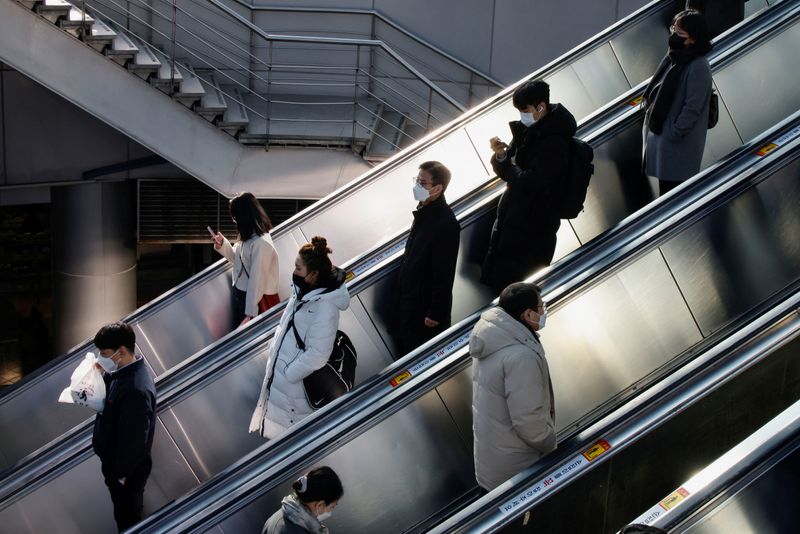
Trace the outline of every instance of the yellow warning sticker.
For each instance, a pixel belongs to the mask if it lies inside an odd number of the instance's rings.
[[[345,282],[349,282],[351,280],[355,277],[355,273],[352,271],[348,271],[346,274],[345,278]]]
[[[592,461],[603,454],[607,451],[611,449],[611,445],[605,440],[601,440],[595,444],[591,447],[582,453],[582,454],[588,461]]]
[[[632,107],[634,107],[640,104],[641,104],[642,100],[643,100],[643,96],[639,96],[630,102],[629,105]]]
[[[676,506],[690,494],[685,488],[681,487],[660,502],[660,506],[666,510],[670,510]]]
[[[390,384],[393,388],[398,386],[404,382],[411,378],[412,374],[408,371],[404,371],[404,372],[394,377],[390,382]]]
[[[770,143],[760,148],[757,152],[756,150],[756,155],[763,157],[767,155],[780,146],[774,143]]]

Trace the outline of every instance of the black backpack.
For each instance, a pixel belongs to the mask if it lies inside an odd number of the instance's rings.
[[[314,410],[321,408],[337,398],[350,391],[354,386],[355,374],[357,363],[357,354],[354,346],[348,335],[338,329],[337,331],[332,351],[326,364],[302,380],[307,400]],[[305,351],[305,343],[299,336],[292,317],[290,321],[298,347]]]
[[[558,216],[563,219],[574,219],[582,212],[590,179],[594,172],[594,166],[592,162],[594,157],[593,149],[589,144],[577,138],[573,137],[570,142],[570,160],[560,204]]]

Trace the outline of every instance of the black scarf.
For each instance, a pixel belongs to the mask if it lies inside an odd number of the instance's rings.
[[[644,97],[648,110],[647,120],[648,128],[655,134],[661,134],[664,122],[677,92],[681,71],[694,59],[703,55],[702,51],[693,46],[689,48],[670,50],[660,64],[645,91]]]

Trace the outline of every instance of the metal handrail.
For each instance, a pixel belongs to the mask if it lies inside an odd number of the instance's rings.
[[[438,95],[458,113],[465,111],[463,106],[410,64],[399,54],[381,40],[331,37],[310,37],[291,35],[272,35],[257,27],[217,0],[190,0],[193,5],[220,12],[256,36],[266,41],[269,49],[269,60],[265,61],[240,45],[229,35],[213,27],[211,23],[196,16],[178,5],[176,0],[159,0],[171,10],[171,14],[143,0],[134,0],[137,7],[151,14],[149,18],[130,11],[130,1],[126,9],[118,0],[89,0],[89,8],[100,15],[112,19],[104,10],[126,18],[128,24],[122,29],[141,40],[145,37],[129,29],[131,19],[156,38],[165,40],[172,50],[167,54],[172,65],[170,91],[174,90],[176,50],[180,49],[204,65],[197,71],[217,73],[245,94],[254,95],[267,109],[259,111],[202,77],[198,78],[205,86],[221,92],[227,99],[266,121],[267,143],[270,135],[271,86],[332,87],[355,87],[354,100],[358,100],[358,91],[364,89],[358,78],[363,75],[371,76],[367,70],[360,68],[362,46],[369,47],[399,66],[428,89],[428,95],[424,96],[397,81],[404,91],[397,90],[388,80],[397,80],[396,76],[383,72],[384,79],[378,80],[383,92],[396,95],[426,115],[425,124],[430,125],[432,119],[441,124],[443,120],[431,112],[434,106],[439,109],[439,105],[433,103],[433,94]],[[272,60],[274,43],[302,43],[325,47],[341,46],[344,50],[356,48],[356,66],[335,67],[328,65],[276,64]],[[352,70],[354,78],[351,82],[334,81],[317,78],[302,80],[273,80],[276,71],[289,73],[307,71],[339,73]],[[207,29],[224,43],[210,41],[177,21],[179,13]],[[253,90],[252,82],[267,84],[267,96]],[[159,29],[152,18],[164,21],[172,27],[168,30]],[[357,124],[356,112],[358,107],[353,103],[353,142]],[[177,35],[179,30],[187,35],[192,42],[179,42]],[[368,96],[396,109],[373,91]],[[244,75],[251,81],[241,81],[232,75],[238,73]],[[200,46],[209,47],[210,52],[200,50]],[[427,98],[427,110],[420,102]],[[230,66],[220,66],[219,62],[229,62]],[[306,102],[302,105],[314,105],[314,102]],[[407,119],[412,120],[407,113],[402,113]],[[82,0],[84,8],[87,2]]]
[[[498,88],[505,87],[502,83],[450,54],[399,25],[380,12],[373,9],[341,8],[304,7],[282,6],[259,6],[239,0],[230,0],[252,11],[273,11],[319,13],[344,14],[353,14],[370,16],[380,20],[406,36],[440,56],[454,63]]]

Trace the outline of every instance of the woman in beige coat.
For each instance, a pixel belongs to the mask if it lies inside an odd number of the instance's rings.
[[[215,250],[228,259],[233,265],[233,318],[235,327],[243,325],[280,301],[278,294],[279,266],[278,256],[269,233],[272,227],[270,220],[257,199],[250,192],[243,192],[230,200],[230,214],[238,229],[238,241],[233,245],[218,231],[213,238]]]

